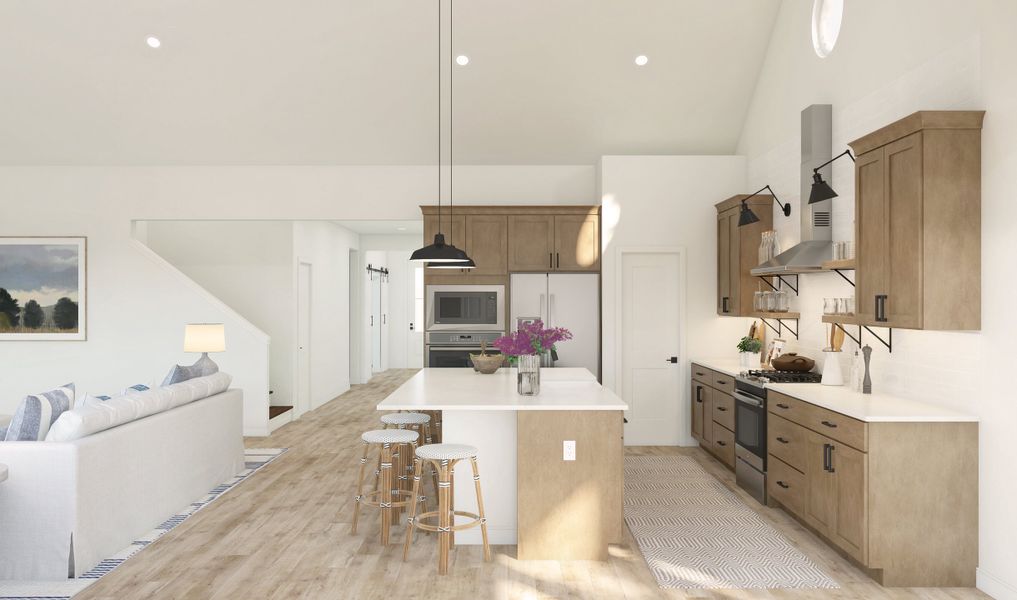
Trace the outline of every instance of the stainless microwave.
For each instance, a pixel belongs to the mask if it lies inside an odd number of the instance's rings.
[[[505,331],[505,285],[431,285],[426,287],[427,310],[426,331]]]

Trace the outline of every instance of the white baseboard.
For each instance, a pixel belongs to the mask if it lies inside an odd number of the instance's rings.
[[[989,573],[982,568],[978,568],[976,574],[976,585],[978,589],[987,594],[996,600],[1017,600],[1017,583],[1005,581],[997,576]]]

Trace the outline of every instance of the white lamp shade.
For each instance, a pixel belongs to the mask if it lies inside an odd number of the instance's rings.
[[[225,329],[224,324],[189,324],[185,326],[184,352],[206,353],[207,352],[221,352],[225,351]]]

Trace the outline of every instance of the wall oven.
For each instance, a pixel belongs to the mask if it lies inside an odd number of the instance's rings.
[[[502,335],[501,332],[428,332],[426,336],[425,352],[426,366],[430,368],[456,368],[473,367],[469,354],[479,354],[481,350],[481,341],[489,344]],[[499,350],[488,347],[487,354],[500,354]]]
[[[505,285],[430,285],[426,287],[427,310],[425,330],[430,331],[462,331],[466,332],[505,331]]]
[[[766,399],[766,390],[763,384],[738,377],[735,382],[736,386],[734,394],[735,403],[736,479],[737,484],[764,505],[766,501],[767,414]]]

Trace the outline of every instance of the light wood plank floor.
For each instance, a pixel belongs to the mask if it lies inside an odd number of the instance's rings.
[[[629,534],[624,545],[612,547],[609,562],[516,561],[513,547],[495,547],[492,563],[483,563],[479,547],[455,548],[449,576],[437,577],[435,538],[423,535],[416,539],[409,563],[401,560],[402,531],[393,530],[392,546],[379,546],[377,511],[366,509],[357,536],[348,535],[360,448],[359,433],[378,426],[376,404],[412,374],[409,370],[388,371],[284,427],[268,438],[247,438],[247,447],[289,447],[288,453],[191,518],[78,596],[77,600],[144,598],[260,599],[265,598],[450,599],[531,598],[649,599],[654,598],[810,599],[939,599],[988,598],[975,590],[885,589],[878,586],[782,512],[760,506],[742,493],[749,504],[821,566],[843,587],[838,590],[659,590]],[[629,454],[689,454],[737,493],[732,474],[701,450],[669,448],[628,448]]]

